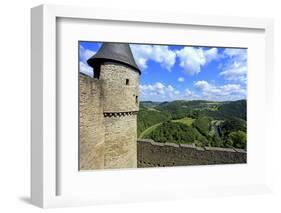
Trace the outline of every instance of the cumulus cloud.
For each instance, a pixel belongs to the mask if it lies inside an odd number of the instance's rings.
[[[81,60],[85,62],[97,52],[95,52],[94,51],[84,48],[81,44],[80,46],[80,58],[83,59]]]
[[[224,53],[226,55],[230,57],[237,57],[244,60],[247,59],[247,49],[229,48],[225,48]]]
[[[89,76],[93,77],[93,69],[84,62],[80,61],[79,64],[80,68],[80,72]]]
[[[213,61],[211,60],[215,60],[219,58],[220,57],[218,53],[218,49],[216,48],[212,48],[204,51],[204,55],[206,59],[207,63]]]
[[[245,99],[246,97],[246,89],[241,86],[240,84],[233,84],[217,85],[211,84],[206,81],[202,80],[194,83],[194,87],[200,91],[202,100],[203,99],[212,100],[232,100]]]
[[[223,65],[222,65],[220,74],[219,75],[224,77],[226,80],[231,81],[237,81],[241,82],[246,83],[247,79],[247,50],[245,49],[234,49],[226,48],[223,54],[225,58],[228,58],[227,63]]]
[[[152,100],[163,101],[179,99],[178,98],[180,94],[180,91],[176,90],[172,85],[164,85],[164,84],[160,82],[156,82],[155,84],[148,84],[140,85],[140,89],[141,97],[142,100]]]
[[[183,77],[179,77],[178,80],[178,82],[184,82],[184,78]]]
[[[188,100],[196,100],[200,99],[200,96],[193,91],[192,91],[188,89],[186,89],[183,95],[183,98],[181,99]]]
[[[153,61],[160,64],[161,67],[169,71],[170,71],[176,62],[176,58],[180,59],[179,60],[179,66],[182,67],[187,74],[195,74],[200,72],[202,67],[213,60],[216,60],[219,56],[217,48],[213,48],[209,49],[193,47],[185,47],[179,50],[175,50],[169,49],[169,46],[161,45],[147,45],[131,44],[130,46],[136,62],[140,69],[144,70],[148,68],[148,62]],[[88,58],[89,58],[96,53],[91,50],[87,49],[80,45],[80,54],[81,68],[81,72],[88,74],[89,69],[86,62]],[[183,83],[184,79],[183,78],[179,78],[178,81]]]
[[[146,69],[148,65],[147,64],[149,60],[154,61],[160,64],[161,66],[169,71],[171,71],[171,69],[175,63],[176,61],[176,56],[175,52],[169,49],[168,46],[158,45],[136,45],[132,44],[131,46],[130,44],[131,49],[137,64],[142,70]]]
[[[202,80],[203,81],[198,81],[193,85],[196,87],[204,91],[210,90],[211,89],[211,85],[206,81]]]
[[[141,100],[165,101],[180,100],[205,100],[220,101],[233,100],[246,99],[246,89],[239,84],[232,84],[216,85],[203,80],[194,83],[194,89],[186,89],[182,91],[177,90],[171,85],[166,85],[160,82],[157,82],[153,84],[146,84],[140,85]]]
[[[140,88],[141,100],[146,101],[144,100],[163,101],[183,100],[195,100],[200,99],[200,96],[193,91],[188,90],[190,89],[183,90],[185,91],[180,91],[176,89],[171,85],[166,85],[160,82],[157,82],[153,84],[148,84],[140,85]]]
[[[179,57],[180,63],[179,65],[184,69],[185,73],[189,74],[191,75],[200,73],[202,67],[213,60],[217,59],[219,56],[217,48],[213,48],[206,50],[202,48],[192,47],[185,47],[180,50],[176,50],[176,55]]]
[[[93,76],[93,69],[88,65],[86,61],[92,56],[97,52],[94,52],[94,51],[84,48],[81,44],[80,46],[80,60],[79,64],[80,72],[85,74],[89,76]]]

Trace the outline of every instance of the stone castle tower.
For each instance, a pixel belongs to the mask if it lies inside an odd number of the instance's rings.
[[[94,78],[85,75],[80,73],[80,169],[84,170],[110,168],[132,168],[137,167],[137,113],[139,109],[139,85],[140,71],[134,60],[131,50],[128,44],[109,43],[104,43],[96,54],[91,57],[87,62],[93,68],[94,74]]]

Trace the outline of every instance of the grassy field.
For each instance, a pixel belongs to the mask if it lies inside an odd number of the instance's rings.
[[[147,108],[148,111],[153,111],[160,112],[160,111],[154,108]]]
[[[158,123],[152,126],[151,126],[143,131],[139,136],[140,139],[143,139],[159,126],[163,123],[161,122],[162,123]],[[174,122],[181,123],[186,125],[191,126],[192,122],[193,124],[194,119],[187,117],[184,118],[176,120],[172,120],[172,122]]]
[[[191,125],[195,119],[193,119],[189,117],[187,117],[180,119],[176,120],[172,120],[172,122],[176,122],[181,123],[186,125],[191,126]]]

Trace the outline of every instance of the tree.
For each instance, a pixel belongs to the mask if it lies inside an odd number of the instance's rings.
[[[207,136],[208,136],[209,131],[211,126],[211,118],[205,116],[200,118],[199,118],[194,121],[193,124],[193,125],[202,135]]]
[[[211,142],[211,146],[214,147],[223,147],[223,143],[222,142],[219,138],[214,135],[213,137],[212,135]]]
[[[247,137],[245,132],[238,130],[240,131],[232,132],[229,134],[229,137],[233,143],[233,146],[236,148],[246,149],[246,143]]]

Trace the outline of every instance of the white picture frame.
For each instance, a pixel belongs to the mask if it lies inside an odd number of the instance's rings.
[[[31,199],[32,203],[43,208],[54,207],[84,205],[88,205],[101,203],[134,202],[146,200],[155,200],[174,199],[186,197],[237,194],[245,194],[270,192],[270,166],[268,161],[260,168],[256,168],[260,174],[262,173],[265,175],[252,184],[239,182],[231,184],[205,185],[201,185],[197,182],[192,183],[193,187],[182,185],[182,188],[172,184],[165,186],[161,183],[146,196],[143,192],[139,194],[137,189],[134,195],[132,191],[126,190],[119,192],[107,190],[100,194],[90,195],[86,194],[72,195],[58,195],[59,174],[61,169],[58,165],[57,126],[57,90],[59,82],[56,75],[57,65],[57,21],[61,18],[72,20],[76,19],[83,20],[99,20],[100,22],[113,21],[117,21],[121,23],[131,22],[136,23],[152,23],[156,26],[197,26],[204,28],[235,30],[244,29],[255,30],[263,32],[264,50],[264,66],[260,74],[266,78],[259,78],[259,81],[263,81],[265,86],[260,88],[260,92],[265,95],[261,105],[261,110],[267,109],[268,113],[261,119],[267,128],[264,133],[265,147],[268,147],[270,135],[270,126],[273,103],[271,92],[273,79],[273,21],[269,19],[206,16],[200,15],[154,13],[146,11],[130,11],[114,10],[107,8],[91,8],[68,6],[43,5],[31,9],[31,40],[32,44],[31,49],[32,63],[31,78],[32,82],[31,95],[32,98],[31,109]],[[159,175],[160,170],[145,169],[137,174],[153,173]],[[130,177],[132,172],[122,169],[122,173],[125,179]],[[254,155],[262,154],[263,159],[267,158],[269,153],[265,151],[261,153],[258,149]],[[180,174],[184,172],[187,168],[183,167],[181,168],[172,168]],[[120,171],[111,174],[107,173],[107,178],[118,173],[120,176]],[[205,167],[202,172],[214,169]],[[167,189],[160,190],[161,185]],[[169,196],[168,194],[176,194],[178,196]],[[232,171],[231,166],[226,169]],[[171,169],[165,167],[166,171]],[[249,106],[253,109],[253,104]],[[122,196],[118,195],[122,192]]]

